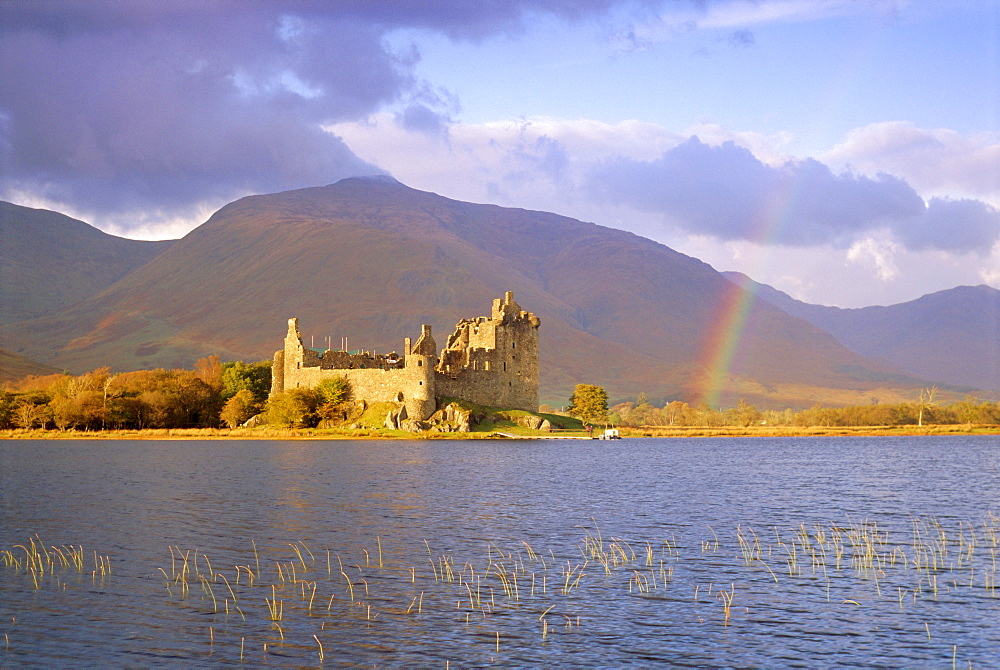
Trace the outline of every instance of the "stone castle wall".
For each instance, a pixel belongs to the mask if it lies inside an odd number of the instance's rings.
[[[348,380],[354,398],[374,402],[397,402],[405,406],[410,417],[419,420],[428,418],[436,410],[436,397],[448,397],[466,400],[482,405],[538,411],[538,317],[521,310],[509,291],[503,299],[495,299],[491,316],[463,320],[457,326],[439,360],[430,327],[423,325],[421,336],[413,345],[406,338],[403,356],[359,354],[331,351],[319,352],[303,346],[297,319],[290,319],[283,349],[275,353],[273,365],[272,393],[290,389],[315,387],[325,378],[339,376]]]
[[[533,314],[522,310],[513,299],[512,293],[508,292],[503,300],[495,300],[491,316],[460,321],[443,352],[438,366],[436,387],[438,396],[461,398],[481,405],[537,411],[539,375],[538,366],[538,335],[539,319]]]

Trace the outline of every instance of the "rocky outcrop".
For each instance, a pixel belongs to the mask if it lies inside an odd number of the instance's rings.
[[[447,406],[437,411],[429,418],[428,422],[439,432],[469,432],[476,423],[471,409],[466,409],[455,403],[449,403]]]
[[[267,423],[266,414],[261,413],[253,416],[241,425],[241,427],[246,428],[254,428],[268,424]]]
[[[405,405],[401,405],[399,408],[388,413],[384,422],[384,426],[389,429],[400,429],[407,430],[402,427],[408,416]]]

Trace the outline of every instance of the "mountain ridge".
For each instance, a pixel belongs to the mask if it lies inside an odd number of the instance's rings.
[[[945,383],[982,389],[1000,390],[1000,291],[986,285],[956,287],[928,294],[907,302],[886,306],[871,306],[860,308],[841,308],[804,303],[775,288],[757,282],[739,273],[722,273],[728,278],[791,315],[799,317],[829,332],[847,347],[861,354],[884,360],[910,373]],[[962,342],[960,351],[951,343]]]
[[[45,317],[0,327],[0,338],[18,353],[75,371],[106,364],[133,368],[190,366],[197,357],[216,352],[226,358],[265,358],[279,347],[287,317],[298,316],[304,332],[337,343],[347,334],[353,347],[398,351],[403,338],[417,335],[421,323],[431,324],[441,342],[459,319],[485,314],[492,299],[512,289],[519,303],[541,317],[542,401],[561,404],[577,382],[605,385],[613,398],[633,397],[642,390],[651,398],[699,401],[711,374],[724,381],[720,401],[733,403],[740,397],[774,407],[863,402],[870,396],[905,398],[925,382],[894,366],[853,353],[823,329],[759,300],[749,311],[743,339],[728,370],[716,371],[705,345],[728,306],[740,298],[740,289],[705,263],[633,234],[549,213],[456,201],[389,181],[360,178],[325,186],[243,198],[227,205],[165,251],[94,296]]]

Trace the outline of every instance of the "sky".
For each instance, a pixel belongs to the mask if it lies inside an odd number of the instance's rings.
[[[70,214],[111,233],[138,239],[176,239],[206,220],[217,208],[242,196],[332,183],[352,175],[389,174],[408,186],[463,200],[550,211],[643,235],[725,270],[739,271],[807,302],[848,307],[898,303],[959,285],[1000,285],[1000,0],[339,0],[331,3],[302,0],[0,0],[0,199]]]

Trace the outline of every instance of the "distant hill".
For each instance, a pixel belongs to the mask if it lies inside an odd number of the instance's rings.
[[[307,342],[320,347],[328,336],[337,347],[346,335],[350,346],[399,351],[404,337],[416,337],[422,323],[431,324],[441,344],[459,319],[486,314],[493,299],[512,289],[519,304],[541,316],[541,401],[562,405],[577,382],[607,386],[612,399],[633,397],[642,391],[655,400],[699,400],[712,379],[722,380],[721,404],[733,404],[740,397],[765,406],[798,407],[824,401],[831,404],[911,397],[923,382],[888,364],[868,359],[842,346],[832,335],[761,300],[746,313],[744,335],[725,370],[716,371],[712,346],[743,293],[709,265],[636,235],[548,213],[467,203],[412,189],[385,178],[354,178],[328,186],[244,198],[226,206],[163,253],[98,294],[57,313],[39,319],[0,327],[0,343],[26,355],[78,372],[110,363],[115,369],[191,366],[195,358],[215,352],[226,358],[268,358],[280,346],[287,317],[298,316]]]
[[[950,384],[981,389],[1000,390],[1000,291],[986,285],[958,287],[938,292],[902,304],[851,309],[814,305],[798,301],[772,287],[757,283],[738,273],[723,273],[740,286],[754,290],[758,296],[794,316],[804,319],[830,333],[847,347],[861,354],[882,359],[914,375]]]
[[[34,318],[57,311],[102,290],[171,246],[172,241],[155,242],[131,240],[109,235],[83,222],[52,211],[28,208],[0,201],[0,324]]]
[[[29,375],[38,375],[36,376],[55,374],[61,372],[59,369],[30,360],[0,347],[0,384],[24,378]]]

